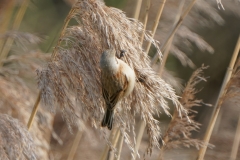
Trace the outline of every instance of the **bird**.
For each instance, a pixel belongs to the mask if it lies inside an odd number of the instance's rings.
[[[100,77],[102,88],[102,94],[106,104],[106,109],[101,125],[102,127],[106,127],[106,125],[109,130],[111,130],[113,125],[114,111],[115,107],[119,101],[120,102],[124,97],[127,97],[133,91],[135,84],[136,78],[134,70],[127,64],[122,60],[117,58],[116,55],[116,51],[113,47],[104,51],[101,56],[100,61],[101,79]],[[122,56],[124,51],[122,50],[121,50],[121,54]]]

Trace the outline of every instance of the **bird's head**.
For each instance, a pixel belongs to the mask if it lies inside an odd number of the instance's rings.
[[[108,58],[112,57],[115,57],[116,53],[116,50],[114,48],[110,48],[110,49],[105,50],[102,55],[102,57],[107,57],[105,58],[110,57]]]

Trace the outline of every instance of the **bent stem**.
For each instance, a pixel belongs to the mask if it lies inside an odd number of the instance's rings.
[[[222,101],[223,98],[226,93],[227,88],[226,87],[227,84],[230,79],[230,78],[232,74],[233,69],[236,62],[237,56],[238,58],[238,53],[240,49],[240,37],[239,35],[238,41],[235,48],[234,52],[225,76],[224,79],[219,95],[216,103],[214,107],[212,115],[206,132],[203,140],[205,143],[209,143],[210,138],[212,134],[213,129],[221,107]],[[203,160],[204,157],[206,152],[207,146],[203,146],[199,151],[199,154],[197,158],[197,160]]]

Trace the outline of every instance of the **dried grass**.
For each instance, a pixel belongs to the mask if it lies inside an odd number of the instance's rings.
[[[5,159],[14,160],[18,159],[25,160],[37,160],[36,148],[33,142],[33,140],[31,136],[24,125],[22,124],[17,120],[5,114],[0,114],[0,159],[2,159],[7,160]]]
[[[163,137],[163,140],[164,144],[161,148],[161,153],[160,151],[159,159],[164,159],[164,153],[166,150],[180,148],[181,146],[188,147],[186,148],[194,147],[197,149],[199,149],[206,146],[213,147],[213,145],[210,145],[205,142],[201,140],[192,138],[192,133],[197,131],[198,132],[200,128],[201,124],[198,122],[194,120],[194,119],[198,112],[192,109],[193,107],[207,105],[207,106],[211,106],[210,104],[206,104],[201,100],[195,98],[196,94],[201,90],[197,90],[196,87],[199,83],[206,80],[203,75],[203,70],[207,69],[209,67],[203,66],[195,71],[190,78],[186,86],[183,91],[182,96],[180,100],[181,103],[185,108],[188,112],[188,117],[190,118],[191,122],[190,124],[187,119],[184,115],[182,118],[178,116],[176,111],[174,111],[173,117]]]
[[[0,96],[1,94],[0,103],[0,112],[3,113],[10,115],[15,118],[19,120],[26,126],[28,118],[29,118],[31,110],[32,105],[35,98],[35,94],[31,91],[29,89],[21,78],[15,75],[9,75],[3,74],[7,76],[6,77],[0,76]],[[39,159],[48,159],[49,144],[49,140],[51,133],[52,126],[51,126],[53,118],[52,115],[41,108],[40,109],[34,122],[33,125],[31,132],[34,140],[34,146],[35,144],[37,150],[36,154]]]
[[[174,35],[173,43],[170,49],[170,53],[174,55],[184,66],[188,66],[192,68],[195,66],[192,61],[188,57],[187,53],[193,52],[193,48],[196,46],[202,51],[206,51],[210,53],[214,52],[213,48],[200,36],[196,32],[196,28],[200,27],[211,27],[212,23],[221,25],[224,24],[224,20],[217,11],[216,7],[210,4],[215,3],[216,6],[216,1],[212,2],[201,1],[199,0],[193,7],[187,17],[176,32],[175,37]],[[167,38],[170,34],[172,27],[174,24],[175,19],[179,5],[173,0],[166,1],[166,9],[163,10],[163,16],[162,14],[163,23],[160,23],[155,37],[162,43],[162,46],[166,46],[165,43]],[[149,15],[153,15],[157,11],[157,7],[159,3],[157,0],[153,0]],[[186,0],[184,8],[193,1],[190,0]],[[148,25],[147,29],[150,29],[151,25],[151,20]],[[154,19],[152,16],[148,18]],[[196,23],[196,19],[198,19],[198,23]]]
[[[178,116],[179,115],[175,112],[167,130],[163,138],[165,144],[162,148],[162,152],[163,154],[164,150],[173,148],[177,148],[181,146],[188,147],[192,146],[197,148],[198,149],[201,147],[207,145],[202,141],[197,139],[193,139],[192,136],[192,132],[195,131],[199,131],[201,124],[195,121],[194,119],[197,114],[197,112],[192,109],[193,107],[205,105],[202,100],[199,100],[195,98],[196,93],[200,91],[196,89],[196,85],[202,81],[206,81],[206,80],[203,75],[203,70],[207,69],[209,67],[203,66],[202,67],[198,69],[193,73],[188,82],[182,93],[182,97],[180,100],[181,103],[188,112],[188,115],[191,120],[191,123],[189,123],[187,118],[184,115],[182,118]]]
[[[159,114],[163,109],[169,116],[168,109],[168,103],[164,98],[170,99],[176,106],[180,108],[180,113],[184,113],[182,119],[178,116],[179,112],[176,111],[173,118],[177,119],[180,123],[176,122],[176,134],[172,134],[173,138],[169,140],[169,145],[163,146],[167,149],[181,145],[197,147],[203,145],[201,141],[190,139],[191,134],[190,130],[198,130],[199,124],[195,123],[189,125],[185,110],[189,110],[190,118],[194,118],[190,105],[184,110],[170,85],[180,86],[178,81],[173,80],[166,71],[163,75],[165,82],[157,76],[149,66],[149,59],[142,49],[139,36],[144,30],[145,38],[155,44],[159,58],[161,55],[158,46],[158,42],[154,41],[149,34],[145,32],[145,28],[140,24],[134,20],[126,18],[122,12],[113,8],[108,8],[101,3],[91,0],[84,0],[75,4],[75,10],[69,17],[73,16],[79,23],[79,25],[67,28],[66,33],[56,48],[56,55],[54,54],[52,62],[48,63],[46,69],[39,71],[39,87],[45,91],[45,96],[44,101],[51,105],[60,107],[69,126],[84,121],[90,121],[92,125],[98,128],[104,109],[104,104],[101,93],[101,88],[99,80],[99,70],[98,66],[99,58],[103,50],[113,46],[116,50],[124,49],[128,51],[124,59],[135,71],[138,77],[138,82],[135,90],[132,96],[122,102],[122,108],[118,108],[116,115],[115,125],[121,129],[127,128],[127,131],[122,131],[125,141],[132,150],[134,142],[128,134],[132,131],[135,136],[134,130],[135,120],[134,116],[138,113],[147,124],[147,130],[150,137],[149,148],[150,153],[153,146],[159,146],[160,130],[158,123],[153,117],[154,113]],[[26,123],[34,97],[27,87],[29,84],[29,77],[32,84],[33,71],[41,65],[43,60],[49,60],[49,56],[43,54],[38,51],[29,51],[29,47],[25,44],[33,44],[40,41],[38,37],[25,33],[15,32],[11,31],[0,35],[0,39],[10,38],[15,40],[17,46],[21,46],[26,54],[20,53],[18,49],[11,48],[14,54],[0,61],[5,64],[0,70],[0,92],[2,96],[0,100],[0,108],[1,112],[10,114]],[[49,158],[40,154],[46,154],[49,148],[48,136],[43,133],[51,131],[51,115],[40,108],[33,126],[32,131],[40,159],[47,159]],[[214,50],[200,37],[186,27],[181,27],[177,33],[175,42],[180,39],[186,39],[184,45],[191,49],[189,41],[194,43],[203,51],[208,50],[211,54]],[[226,96],[222,101],[229,100],[238,101],[239,73],[236,72],[230,81],[228,90]],[[207,2],[196,3],[201,7],[196,7],[201,13],[203,9],[207,14],[219,24],[223,24],[223,20],[217,13],[217,12],[207,5],[202,6]],[[192,62],[177,45],[178,43],[174,43],[171,52],[180,60],[183,65],[194,66]],[[202,101],[187,101],[193,97],[188,95],[197,91],[190,87],[188,94],[185,89],[181,103],[200,105]],[[184,126],[184,135],[179,129]],[[217,0],[219,6],[222,6],[221,1]],[[105,131],[100,129],[104,135],[106,137]],[[183,99],[188,96],[189,99]]]
[[[98,128],[104,111],[104,102],[101,93],[99,61],[101,53],[106,49],[112,47],[118,50],[122,49],[126,50],[124,61],[134,68],[138,81],[132,95],[128,98],[124,99],[121,104],[122,108],[117,108],[115,122],[115,126],[119,126],[123,131],[126,127],[126,131],[122,133],[127,144],[133,150],[134,141],[129,139],[128,132],[134,132],[134,115],[138,112],[147,125],[147,130],[149,137],[149,145],[148,150],[150,154],[153,146],[159,146],[160,130],[157,120],[153,118],[153,114],[160,115],[160,107],[167,115],[171,115],[168,111],[169,105],[166,99],[171,100],[176,107],[180,115],[186,114],[186,110],[180,104],[173,88],[159,77],[156,74],[150,66],[150,61],[147,55],[142,49],[139,34],[144,31],[142,24],[132,19],[127,18],[123,12],[115,8],[111,8],[107,7],[101,2],[93,0],[83,0],[77,2],[74,7],[74,11],[69,17],[74,17],[79,25],[67,28],[66,34],[61,40],[61,46],[57,46],[56,51],[51,62],[50,61],[44,69],[38,71],[38,83],[41,93],[41,98],[45,105],[49,106],[53,110],[55,110],[54,106],[60,106],[64,118],[69,125],[76,124],[77,118],[85,121],[89,120],[94,127]],[[146,33],[145,38],[153,43],[158,52],[159,56],[162,56],[157,43],[150,35]]]
[[[36,83],[33,79],[35,76],[35,70],[41,66],[43,62],[50,59],[49,55],[44,54],[38,50],[33,50],[31,46],[32,46],[39,42],[40,38],[37,37],[28,33],[14,32],[8,32],[1,35],[1,38],[6,38],[10,37],[15,39],[16,45],[13,45],[11,49],[12,49],[18,45],[18,51],[12,53],[12,54],[1,61],[3,65],[0,69],[0,109],[1,113],[4,113],[16,118],[26,125],[31,112],[31,108],[35,98]],[[49,138],[50,140],[52,126],[51,126],[53,118],[51,114],[41,108],[38,113],[36,119],[33,124],[33,130],[30,131],[32,134],[34,140],[34,144],[37,150],[36,154],[39,159],[48,159],[49,143]]]

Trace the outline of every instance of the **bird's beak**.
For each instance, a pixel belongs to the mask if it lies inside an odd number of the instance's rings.
[[[120,50],[120,57],[119,55],[120,58],[124,57],[124,53],[127,51],[123,50]]]

